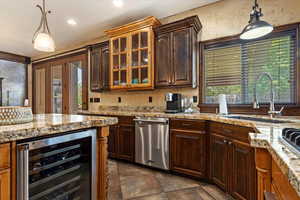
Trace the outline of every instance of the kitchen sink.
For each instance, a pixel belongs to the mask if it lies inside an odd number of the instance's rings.
[[[283,123],[295,123],[291,121],[290,121],[275,119],[268,119],[264,118],[252,117],[244,116],[240,116],[234,115],[236,116],[226,116],[226,118],[235,119],[246,120],[259,122],[268,123],[280,124]]]

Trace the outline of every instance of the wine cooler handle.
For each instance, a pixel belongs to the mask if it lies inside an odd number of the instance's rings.
[[[29,186],[28,188],[29,182],[29,146],[28,144],[24,144],[19,146],[18,147],[18,171],[17,175],[18,179],[17,188],[17,195],[18,199],[16,200],[29,200]]]

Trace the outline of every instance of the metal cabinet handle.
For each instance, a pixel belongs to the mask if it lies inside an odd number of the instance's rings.
[[[193,124],[187,123],[182,123],[182,126],[191,126]]]
[[[195,140],[199,139],[199,137],[193,136],[177,135],[176,137],[188,139],[195,139]]]
[[[28,187],[29,179],[29,145],[27,144],[22,145],[18,146],[18,151],[17,158],[19,163],[17,171],[18,182],[17,187],[17,200],[29,200],[29,191]]]

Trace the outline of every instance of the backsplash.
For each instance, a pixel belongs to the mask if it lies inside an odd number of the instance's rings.
[[[190,88],[182,88],[178,89],[158,89],[146,91],[133,91],[127,92],[129,91],[120,92],[114,91],[99,93],[89,92],[89,98],[93,98],[93,100],[100,98],[100,102],[89,102],[89,110],[92,111],[98,110],[108,106],[124,107],[129,108],[131,107],[144,109],[146,108],[152,110],[152,109],[157,110],[165,109],[166,105],[165,100],[165,94],[170,92],[175,93],[179,93],[188,98],[192,98],[194,96],[198,96],[198,88],[194,89]],[[195,102],[193,106],[198,106]]]

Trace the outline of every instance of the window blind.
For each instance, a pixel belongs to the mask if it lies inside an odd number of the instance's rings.
[[[205,84],[205,103],[212,104],[218,103],[218,94],[227,94],[227,101],[232,104],[248,104],[252,103],[254,94],[253,93],[254,84],[258,76],[263,72],[267,72],[272,76],[276,103],[295,103],[295,79],[296,65],[295,61],[296,57],[296,31],[284,31],[286,32],[277,33],[268,38],[252,41],[238,41],[210,46],[206,46],[204,50]],[[260,102],[266,103],[270,101],[270,83],[267,77],[262,77],[257,83],[257,95]]]

